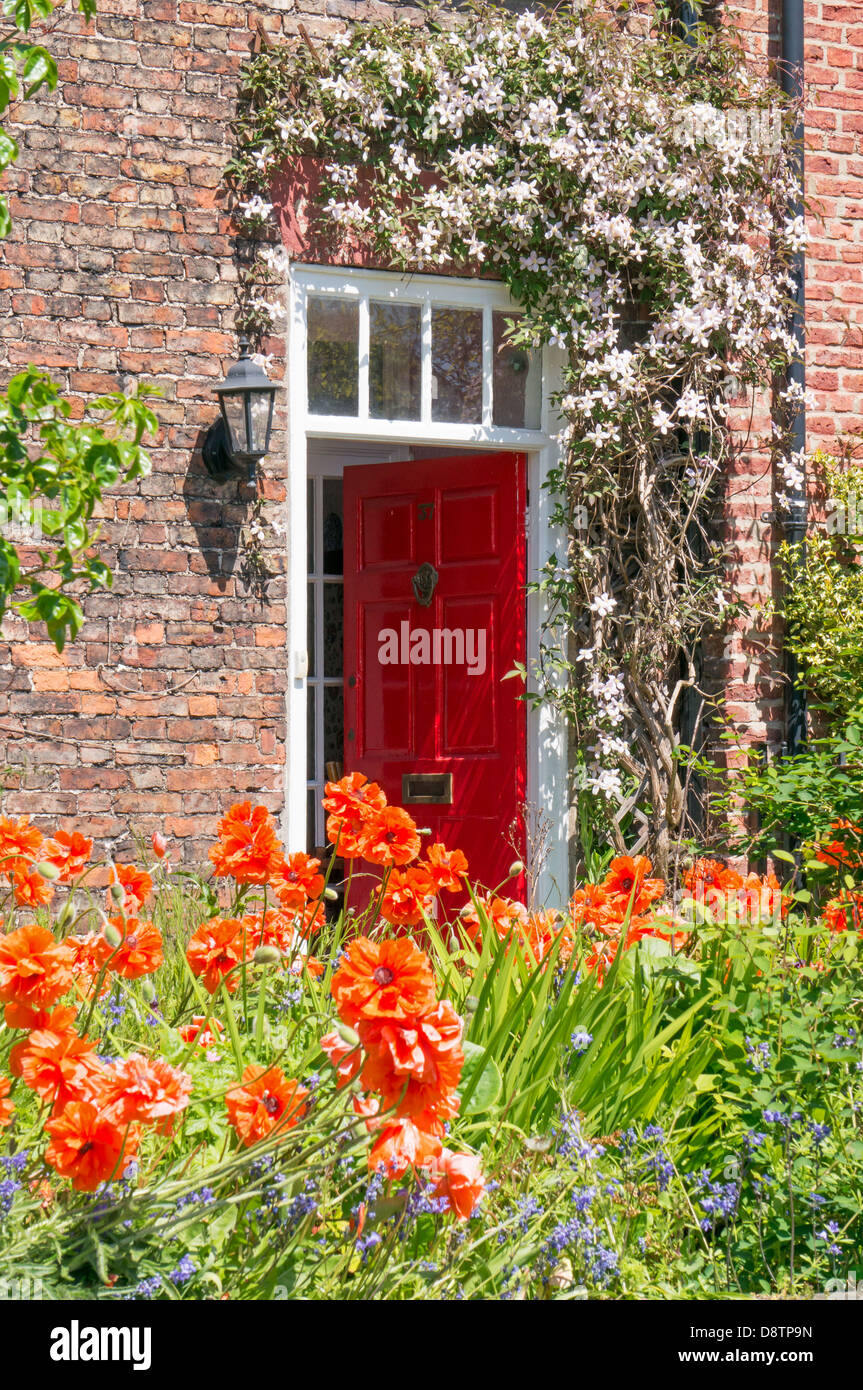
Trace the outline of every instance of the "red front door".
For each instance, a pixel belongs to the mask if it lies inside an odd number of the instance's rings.
[[[392,805],[402,805],[449,848],[460,848],[468,858],[470,878],[492,888],[503,882],[514,857],[513,837],[523,855],[521,806],[525,798],[526,722],[519,681],[502,681],[515,662],[525,660],[525,456],[496,452],[344,469],[345,765],[380,783]],[[524,884],[512,879],[504,891],[519,895]]]

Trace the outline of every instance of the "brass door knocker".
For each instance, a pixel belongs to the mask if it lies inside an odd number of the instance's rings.
[[[424,562],[412,578],[412,588],[417,601],[422,607],[429,607],[439,579],[438,571],[428,562]]]

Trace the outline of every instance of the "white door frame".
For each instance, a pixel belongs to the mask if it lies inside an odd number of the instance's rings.
[[[290,539],[286,576],[289,677],[286,698],[287,734],[283,834],[290,851],[306,847],[306,674],[308,669],[306,593],[307,449],[309,439],[324,438],[349,442],[473,448],[485,451],[507,449],[526,453],[529,502],[526,518],[528,579],[533,578],[562,541],[551,522],[553,499],[542,483],[561,456],[555,435],[561,424],[550,398],[559,390],[561,353],[548,349],[543,352],[541,430],[521,430],[493,426],[491,418],[491,311],[518,309],[500,282],[296,264],[289,270],[286,382],[288,393],[287,534]],[[417,422],[368,418],[368,296],[376,299],[423,304],[422,420]],[[360,379],[359,416],[318,416],[307,412],[306,312],[309,293],[358,299]],[[432,423],[429,353],[430,304],[482,309],[484,314],[483,424]],[[562,906],[568,896],[567,731],[559,715],[545,705],[527,715],[527,802],[541,811],[550,824],[548,850],[539,885],[538,901]],[[527,667],[532,669],[538,657],[545,602],[541,594],[529,594],[527,612]]]

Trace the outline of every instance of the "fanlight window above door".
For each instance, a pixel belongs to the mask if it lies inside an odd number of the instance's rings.
[[[508,329],[521,315],[486,303],[449,304],[439,290],[411,290],[388,294],[365,290],[355,295],[309,291],[306,302],[306,368],[307,410],[309,417],[349,417],[357,421],[386,421],[538,431],[541,426],[542,387],[540,354],[511,344]]]

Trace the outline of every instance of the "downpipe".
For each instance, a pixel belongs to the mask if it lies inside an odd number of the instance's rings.
[[[799,568],[805,559],[804,547],[808,520],[808,506],[805,470],[806,424],[805,402],[802,398],[806,383],[805,362],[805,252],[801,249],[793,254],[792,273],[794,284],[791,328],[799,351],[787,374],[786,381],[799,387],[800,401],[793,406],[789,435],[792,450],[801,458],[802,482],[789,493],[789,513],[785,528],[787,538],[792,547],[795,567]],[[803,216],[805,212],[804,199],[805,176],[803,95],[804,89],[804,0],[782,0],[780,61],[782,90],[799,104],[794,134],[797,169],[797,193],[791,208],[792,217]],[[785,744],[788,755],[793,756],[805,746],[807,739],[806,698],[796,657],[785,647],[785,672],[787,679],[785,699]]]

